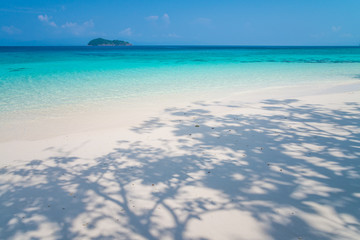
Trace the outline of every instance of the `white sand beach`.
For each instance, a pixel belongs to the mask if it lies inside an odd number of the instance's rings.
[[[0,129],[0,200],[1,208],[0,239],[233,239],[268,240],[291,239],[360,239],[360,85],[358,81],[349,84],[317,85],[267,89],[252,91],[211,99],[191,99],[180,101],[176,99],[163,99],[102,114],[93,113],[77,118],[69,116],[45,121],[15,121]]]

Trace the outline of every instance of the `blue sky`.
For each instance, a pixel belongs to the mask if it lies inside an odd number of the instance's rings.
[[[0,45],[86,45],[89,40],[98,37],[126,40],[138,45],[169,44],[219,45],[358,45],[360,41],[360,0],[227,0],[218,1],[208,0],[102,0],[61,0],[14,0],[8,1],[0,0]]]

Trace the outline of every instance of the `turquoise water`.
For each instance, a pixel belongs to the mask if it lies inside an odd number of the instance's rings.
[[[307,83],[349,81],[360,80],[360,48],[353,47],[309,47],[305,48],[297,47],[290,48],[282,47],[259,47],[255,48],[239,47],[190,47],[166,46],[157,47],[135,47],[0,47],[0,113],[47,108],[55,108],[59,106],[72,106],[88,104],[121,103],[145,97],[190,94],[219,91],[231,92],[275,86],[286,86]]]

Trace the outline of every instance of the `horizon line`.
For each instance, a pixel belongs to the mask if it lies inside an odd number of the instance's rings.
[[[0,45],[0,47],[100,47],[104,48],[121,47],[125,47],[129,48],[133,47],[152,46],[188,46],[209,47],[260,47],[360,47],[360,43],[359,45],[237,45],[223,44],[225,45],[219,44],[137,44],[129,46],[100,46],[78,45]]]

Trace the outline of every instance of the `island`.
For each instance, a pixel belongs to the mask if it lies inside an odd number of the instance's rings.
[[[101,38],[97,38],[92,40],[87,44],[90,46],[132,46],[132,44],[126,41],[116,40],[109,40]]]

